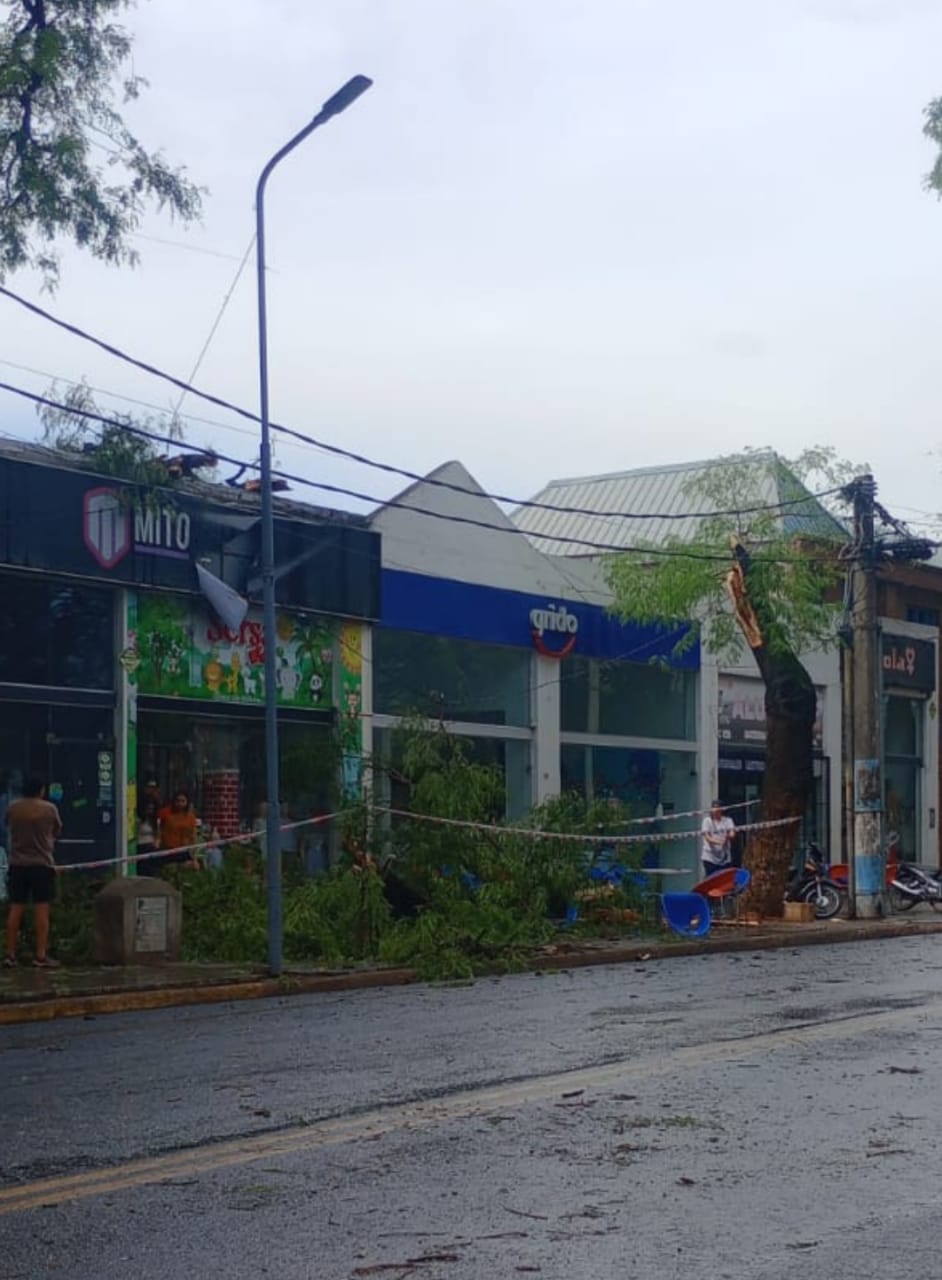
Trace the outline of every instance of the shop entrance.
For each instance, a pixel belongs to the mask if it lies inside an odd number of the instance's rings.
[[[164,804],[179,792],[187,793],[205,827],[224,837],[264,829],[266,789],[264,723],[261,708],[223,715],[160,709],[141,705],[138,734],[138,795],[153,780]],[[314,714],[279,721],[280,766],[282,819],[286,825],[334,811],[338,801],[340,756],[330,713]],[[309,872],[325,868],[332,834],[327,824],[283,833],[282,851],[298,855]]]
[[[901,857],[917,862],[923,861],[921,821],[922,748],[924,731],[924,700],[919,697],[892,693],[885,700],[884,731],[884,799],[887,842],[893,832],[898,836],[897,846]]]
[[[21,795],[26,776],[36,773],[46,779],[49,799],[58,806],[63,824],[63,833],[57,845],[57,860],[61,863],[85,862],[114,856],[115,831],[115,753],[113,737],[113,713],[110,707],[59,706],[4,702],[0,714],[0,807],[4,816],[2,827],[5,835],[5,811],[8,804]]]
[[[719,798],[724,806],[736,807],[731,815],[738,826],[750,822],[757,821],[765,771],[765,752],[731,751],[721,749],[719,753]],[[829,830],[829,759],[817,754],[813,760],[814,792],[800,829],[799,841],[803,845],[812,840],[826,850]]]

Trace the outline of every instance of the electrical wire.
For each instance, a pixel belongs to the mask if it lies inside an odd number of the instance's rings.
[[[383,500],[375,495],[322,481],[315,481],[291,472],[274,470],[272,476],[303,486],[373,504],[379,507],[401,509],[444,522],[479,528],[528,540],[524,532],[512,525],[498,525],[479,519],[415,506],[397,499]],[[93,421],[150,441],[179,449],[182,443],[177,439],[114,419],[93,411],[63,403],[0,380],[0,390],[4,390],[38,404]],[[621,554],[636,554],[657,559],[684,559],[729,564],[728,554],[681,548],[665,548],[606,543],[558,535],[553,539],[559,543],[578,547],[585,551]],[[752,559],[758,563],[791,564],[832,563],[833,556],[766,556],[756,553]],[[213,449],[216,459],[244,470],[261,471],[258,462],[246,462]]]
[[[186,382],[191,383],[198,373],[214,338],[245,268],[256,241],[256,236],[254,232],[240,262],[228,290],[224,296],[208,334]],[[178,413],[189,390],[182,390],[173,411],[175,418]]]
[[[164,415],[172,411],[166,405],[162,405],[118,392],[111,389],[93,385],[82,379],[76,379],[13,361],[0,357],[0,365],[47,380],[50,385],[61,383],[69,387],[84,387],[94,394],[125,402]],[[185,423],[192,423],[211,427],[215,429],[233,432],[248,437],[257,443],[258,433],[254,428],[234,423],[227,423],[217,419],[211,419],[190,413],[181,413],[180,420]]]
[[[496,502],[524,509],[544,510],[561,514],[589,516],[595,518],[627,520],[679,520],[748,515],[800,506],[841,492],[840,486],[775,503],[730,509],[684,512],[631,512],[602,510],[516,498],[486,491],[469,489],[465,486],[412,471],[324,441],[285,425],[271,422],[272,430],[328,453],[376,470],[465,495],[487,497]],[[81,328],[62,319],[0,284],[0,293],[45,320],[117,358],[190,394],[256,423],[261,420],[255,413],[215,395],[200,389],[130,354]],[[554,542],[591,546],[582,540],[565,538],[560,535],[553,538]],[[379,499],[371,499],[383,505],[394,505]],[[610,550],[630,550],[617,546],[609,546]]]

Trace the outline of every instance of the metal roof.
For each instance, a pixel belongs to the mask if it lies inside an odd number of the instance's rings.
[[[512,513],[513,520],[541,552],[551,555],[577,556],[599,554],[592,544],[607,544],[627,548],[641,544],[659,544],[673,538],[685,541],[694,537],[702,520],[692,512],[709,512],[718,508],[704,495],[689,491],[698,477],[711,468],[728,465],[729,459],[725,458],[550,481],[531,501],[585,509],[591,512],[617,512],[619,516],[566,513],[521,506]],[[777,504],[807,491],[773,452],[757,453],[748,457],[756,466],[755,483],[743,505]],[[781,509],[782,531],[796,536],[833,538],[844,534],[843,525],[809,494],[807,503]],[[585,540],[585,551],[567,542],[557,541],[561,538]]]

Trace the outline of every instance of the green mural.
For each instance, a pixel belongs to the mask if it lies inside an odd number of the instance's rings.
[[[346,623],[341,627],[339,637],[340,675],[340,737],[342,752],[342,787],[345,798],[351,800],[358,798],[361,790],[362,776],[363,726],[362,713],[362,627],[356,623]]]
[[[261,615],[253,609],[238,630],[229,630],[203,605],[168,596],[146,594],[139,599],[136,644],[140,664],[136,673],[140,694],[238,702],[261,703],[264,698],[265,639]],[[333,620],[310,620],[280,612],[277,618],[276,664],[278,704],[325,711],[333,706],[333,663],[338,630]]]

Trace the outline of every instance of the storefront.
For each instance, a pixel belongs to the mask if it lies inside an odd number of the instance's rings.
[[[225,836],[263,826],[266,790],[263,709],[265,644],[260,612],[253,610],[236,631],[226,628],[204,602],[176,595],[139,594],[131,662],[136,661],[137,715],[137,776],[139,783],[154,782],[164,798],[181,791],[188,793],[205,825]],[[283,610],[277,614],[277,666],[283,818],[287,824],[336,809],[345,761],[351,785],[357,786],[362,748],[362,669],[360,624],[320,615]],[[286,832],[285,847],[304,849],[308,841]],[[323,850],[305,860],[311,866],[323,863]]]
[[[717,727],[718,745],[718,795],[724,805],[734,806],[744,815],[761,798],[766,766],[766,740],[765,685],[760,679],[725,673],[718,675]],[[832,799],[830,756],[825,752],[824,730],[827,699],[837,693],[816,685],[816,716],[813,731],[813,755],[814,793],[799,836],[827,848],[831,837]]]
[[[116,810],[115,775],[115,686],[113,593],[104,588],[71,580],[30,576],[0,570],[0,587],[4,604],[0,616],[0,829],[6,829],[2,815],[9,801],[20,795],[25,777],[37,773],[49,780],[49,793],[67,819],[61,845],[68,861],[88,860],[100,847],[113,848]]]
[[[638,817],[669,817],[703,803],[701,753],[698,745],[700,647],[696,642],[675,654],[682,631],[620,622],[609,610],[611,596],[600,569],[548,556],[537,550],[459,462],[448,462],[375,514],[371,526],[382,534],[383,611],[373,636],[375,791],[380,802],[408,808],[411,793],[394,766],[396,729],[416,713],[440,724],[460,739],[471,758],[497,766],[504,780],[504,816],[512,820],[567,790],[591,799],[618,798]],[[696,866],[695,839],[649,851],[665,865]]]
[[[918,862],[935,862],[936,812],[935,709],[937,649],[934,641],[888,631],[883,632],[881,647],[884,816],[888,842],[895,836],[901,857]]]
[[[114,857],[133,851],[139,798],[146,783],[154,782],[162,799],[185,790],[205,824],[224,836],[248,829],[260,818],[265,796],[263,726],[265,636],[256,605],[234,631],[221,622],[200,590],[197,565],[252,602],[260,594],[258,497],[205,484],[146,491],[66,466],[52,451],[12,445],[0,459],[0,579],[6,603],[0,623],[0,795],[4,804],[17,795],[26,772],[42,772],[64,818],[63,846],[71,862]],[[369,648],[369,624],[379,611],[379,539],[356,518],[279,501],[275,527],[279,609],[276,640],[282,791],[286,814],[296,821],[331,810],[341,790],[357,791],[369,734],[369,690],[362,682],[363,653]],[[307,861],[324,860],[321,847]]]
[[[474,758],[500,766],[505,778],[506,816],[514,819],[561,789],[579,791],[589,798],[615,796],[640,816],[691,807],[696,791],[695,687],[699,653],[695,645],[679,659],[671,655],[678,635],[663,629],[619,623],[603,607],[570,598],[552,598],[388,569],[383,574],[383,617],[373,636],[375,745],[381,756],[395,727],[414,714],[444,723],[449,731],[465,739]],[[634,654],[662,661],[663,667],[630,659]],[[553,763],[541,773],[540,761]]]

